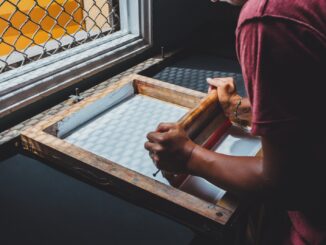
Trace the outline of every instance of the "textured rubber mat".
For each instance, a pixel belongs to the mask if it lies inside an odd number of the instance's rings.
[[[206,93],[208,89],[208,84],[207,86],[206,78],[224,77],[233,77],[236,82],[238,92],[241,96],[245,96],[246,92],[244,86],[243,78],[241,74],[225,72],[206,70],[175,67],[166,67],[154,76],[154,78],[160,80],[171,83],[188,88]]]

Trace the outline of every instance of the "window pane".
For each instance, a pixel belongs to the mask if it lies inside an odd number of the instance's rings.
[[[0,2],[0,73],[19,67],[34,60],[38,60],[89,41],[108,35],[120,29],[119,4],[119,0],[15,0],[5,0]]]

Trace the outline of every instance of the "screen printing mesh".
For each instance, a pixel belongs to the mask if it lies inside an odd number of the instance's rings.
[[[177,122],[181,117],[187,113],[189,109],[149,97],[140,95],[135,95],[122,102],[101,114],[95,118],[74,130],[69,135],[65,137],[65,140],[84,149],[142,174],[164,183],[168,184],[167,180],[160,174],[154,178],[152,174],[157,171],[148,153],[144,148],[147,133],[155,130],[159,123],[164,122]]]
[[[189,109],[185,108],[149,97],[140,95],[134,95],[102,113],[90,121],[75,129],[67,136],[64,139],[69,142],[91,152],[158,181],[169,185],[168,181],[162,176],[161,172],[155,177],[152,176],[157,170],[144,147],[147,133],[154,130],[160,122],[177,122]],[[236,156],[255,156],[261,147],[260,138],[251,136],[250,134],[232,125],[211,150],[219,153]],[[225,191],[200,177],[194,176],[189,176],[180,187],[181,190],[198,197],[209,202],[215,203],[224,196]]]

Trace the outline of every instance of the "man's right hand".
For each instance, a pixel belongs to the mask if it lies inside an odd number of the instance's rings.
[[[230,120],[234,120],[235,118],[234,119],[235,114],[234,114],[237,105],[241,99],[241,98],[237,93],[235,84],[233,78],[208,78],[207,81],[209,85],[209,92],[213,89],[217,89],[218,93],[219,101],[223,109],[225,114]]]
[[[237,92],[235,83],[233,77],[229,77],[225,78],[208,78],[207,81],[209,85],[209,93],[213,89],[217,89],[218,93],[219,101],[223,109],[226,116],[232,121],[236,121],[239,119],[244,120],[250,122],[251,120],[251,108],[249,100],[247,98],[243,99]],[[236,110],[237,114],[238,118],[236,118]]]

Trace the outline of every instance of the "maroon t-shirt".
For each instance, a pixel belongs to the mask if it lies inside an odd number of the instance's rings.
[[[324,89],[326,82],[326,0],[249,0],[243,7],[239,19],[237,31],[237,51],[253,112],[252,127],[252,133],[256,135],[267,136],[273,133],[288,130],[302,134],[302,141],[312,142],[304,150],[311,153],[313,163],[307,163],[300,168],[307,169],[308,176],[310,165],[322,168],[321,164],[326,164],[325,157],[321,156],[320,151],[326,151],[324,118],[326,117],[326,93]],[[316,224],[301,211],[290,211],[289,216],[293,226],[288,238],[287,244],[326,244],[326,227]],[[319,175],[314,179],[326,179],[326,170]],[[313,175],[311,175],[307,182],[312,182]],[[322,180],[322,185],[326,185]]]

